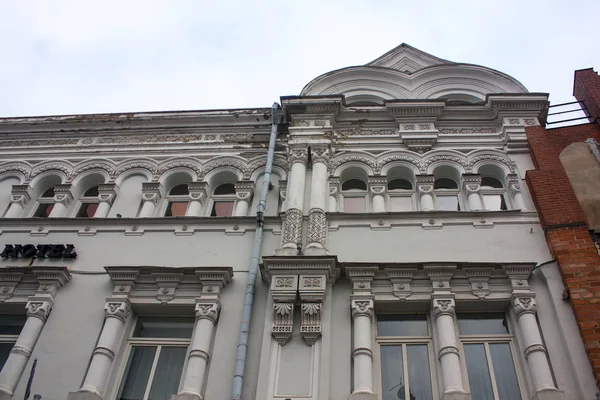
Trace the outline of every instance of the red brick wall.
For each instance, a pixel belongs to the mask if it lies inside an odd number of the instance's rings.
[[[577,126],[548,130],[540,126],[526,128],[530,151],[536,169],[527,172],[526,179],[543,226],[550,251],[557,260],[565,287],[569,291],[571,304],[591,363],[600,388],[600,257],[588,230],[588,224],[559,158],[561,151],[572,143],[581,142],[588,138],[594,138],[600,142],[600,126],[595,123]],[[600,94],[600,86],[597,93]]]
[[[600,117],[600,78],[597,73],[593,71],[594,70],[590,68],[581,70],[575,71],[574,89],[574,95],[578,100],[583,102],[591,116],[595,119]]]

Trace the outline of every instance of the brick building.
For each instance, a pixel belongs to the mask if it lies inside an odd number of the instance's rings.
[[[564,299],[570,299],[584,343],[598,384],[600,380],[600,258],[598,252],[598,234],[600,230],[600,154],[597,149],[600,138],[600,77],[592,68],[575,71],[574,96],[588,112],[589,123],[553,129],[547,129],[542,126],[527,127],[526,132],[535,169],[527,172],[526,178],[543,227],[548,245],[558,263],[565,287]]]

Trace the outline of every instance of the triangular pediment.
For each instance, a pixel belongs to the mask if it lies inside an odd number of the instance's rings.
[[[395,48],[374,60],[364,65],[367,66],[376,66],[389,68],[411,74],[419,70],[430,66],[444,64],[452,64],[452,62],[434,56],[408,45],[403,43]]]

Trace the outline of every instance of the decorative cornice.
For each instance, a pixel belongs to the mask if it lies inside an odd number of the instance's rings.
[[[318,275],[322,274],[326,276],[327,280],[332,281],[338,278],[340,274],[340,269],[337,262],[337,258],[333,256],[264,256],[261,268],[263,279],[270,281],[272,276],[277,275],[301,274],[312,275]]]

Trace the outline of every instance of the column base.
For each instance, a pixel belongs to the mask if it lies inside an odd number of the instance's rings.
[[[275,250],[275,255],[278,256],[297,256],[300,254],[299,253],[297,248],[287,247],[282,247],[280,248]]]
[[[442,397],[442,400],[471,400],[472,398],[470,393],[460,392],[452,392],[448,393],[444,393]]]
[[[203,397],[199,395],[186,393],[182,393],[180,394],[172,395],[170,399],[171,400],[203,400]]]
[[[547,390],[542,389],[534,394],[532,398],[532,400],[565,400],[564,392],[558,390],[546,389]]]
[[[303,250],[303,255],[308,256],[323,256],[328,255],[328,253],[326,249],[322,247],[308,247],[308,246]]]
[[[378,398],[377,394],[373,393],[358,393],[354,394],[350,394],[348,397],[348,400],[377,400]]]
[[[87,392],[79,391],[77,392],[69,392],[67,399],[68,400],[103,400],[102,396],[96,393],[91,392]]]

